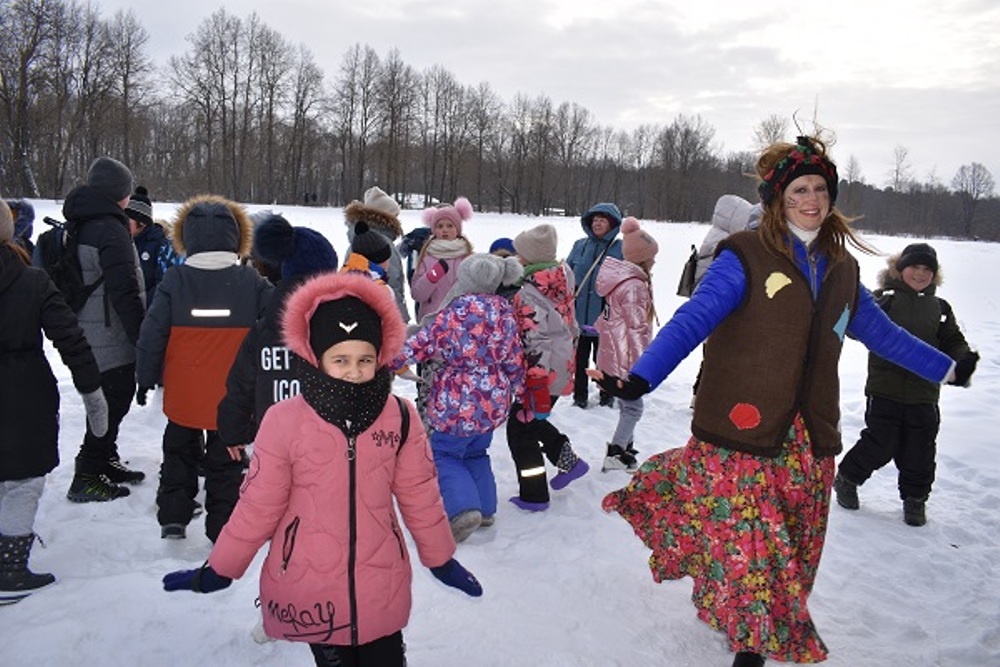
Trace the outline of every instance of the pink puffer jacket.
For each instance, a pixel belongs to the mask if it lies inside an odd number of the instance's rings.
[[[260,427],[251,464],[239,502],[212,551],[208,562],[220,575],[236,578],[242,576],[262,545],[270,539],[269,550],[260,575],[260,599],[266,635],[292,641],[351,645],[351,623],[357,626],[356,643],[363,644],[398,631],[407,624],[411,606],[411,565],[399,520],[392,503],[395,495],[406,526],[413,536],[423,566],[441,566],[453,556],[456,547],[441,501],[434,463],[420,418],[410,405],[410,434],[399,452],[400,412],[392,397],[374,424],[357,439],[355,462],[348,461],[348,440],[338,429],[321,419],[299,396],[270,407]],[[350,583],[353,577],[355,592],[352,600]],[[357,536],[351,541],[352,526]]]
[[[597,366],[605,372],[624,378],[650,343],[653,333],[648,314],[652,303],[652,294],[648,276],[643,269],[632,263],[609,257],[603,262],[598,274],[595,287],[597,294],[605,299],[605,307],[595,323],[600,337],[598,351]]]
[[[425,431],[413,405],[405,403],[410,415],[408,437],[402,445],[400,404],[391,395],[374,423],[351,443],[341,430],[321,418],[300,395],[272,406],[264,415],[255,441],[253,457],[235,509],[213,548],[208,563],[222,576],[240,578],[265,542],[271,542],[260,575],[260,599],[266,635],[276,638],[313,643],[359,645],[399,631],[407,624],[411,606],[412,568],[395,505],[412,535],[422,564],[427,567],[443,566],[454,554],[455,544],[440,495],[437,474]],[[348,296],[359,297],[377,311],[382,321],[382,346],[379,352],[380,367],[400,352],[405,329],[390,291],[363,275],[323,274],[304,283],[285,302],[282,334],[290,349],[311,364],[317,363],[308,343],[309,322],[319,303]]]

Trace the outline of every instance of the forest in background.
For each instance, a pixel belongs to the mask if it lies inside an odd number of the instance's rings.
[[[349,46],[334,73],[325,72],[306,46],[293,44],[253,14],[241,18],[222,8],[193,28],[184,53],[157,64],[148,53],[149,34],[131,9],[104,18],[98,6],[65,0],[0,0],[0,194],[62,199],[99,154],[125,161],[158,201],[177,201],[207,191],[245,202],[343,207],[375,183],[390,193],[418,193],[417,206],[467,195],[478,210],[576,216],[597,201],[614,201],[628,214],[659,221],[707,221],[718,196],[732,192],[755,202],[754,152],[721,152],[712,126],[699,116],[679,114],[668,123],[646,125],[627,131],[597,123],[586,107],[541,96],[501,99],[487,82],[466,86],[440,65],[420,71],[405,63],[395,48],[384,55],[361,43]],[[868,185],[855,158],[841,159],[838,207],[859,219],[855,226],[880,233],[999,240],[1000,206],[992,174],[977,161],[961,166],[948,183],[915,179],[905,146],[886,147],[896,158],[888,186]],[[776,113],[760,120],[749,140],[758,147],[799,133]]]

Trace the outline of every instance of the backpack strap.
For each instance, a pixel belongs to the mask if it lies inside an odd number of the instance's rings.
[[[394,395],[400,410],[400,442],[397,451],[397,457],[408,437],[410,422],[410,415],[407,404],[404,399],[397,395]]]

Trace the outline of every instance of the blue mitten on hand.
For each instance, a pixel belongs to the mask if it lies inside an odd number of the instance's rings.
[[[438,580],[447,585],[461,590],[470,596],[475,597],[481,596],[483,592],[481,585],[472,573],[468,572],[456,559],[453,558],[441,566],[430,568],[432,573]]]
[[[181,590],[190,590],[201,593],[210,593],[226,588],[232,583],[233,579],[217,574],[207,563],[200,568],[191,570],[181,570],[169,573],[162,578],[164,590],[170,592]]]

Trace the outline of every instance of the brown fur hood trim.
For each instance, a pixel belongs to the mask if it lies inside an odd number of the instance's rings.
[[[235,252],[242,258],[249,257],[252,249],[253,237],[253,224],[248,214],[243,206],[218,195],[197,195],[185,202],[178,210],[171,224],[174,248],[180,254],[186,255],[208,250],[221,250]],[[229,247],[189,248],[194,252],[188,253],[190,241],[185,241],[185,225],[192,212],[202,215],[212,211],[222,213],[221,208],[228,209],[228,213],[236,223],[239,238],[234,238],[235,243]]]
[[[354,225],[359,221],[364,220],[371,228],[378,228],[390,232],[394,241],[403,234],[402,226],[397,217],[389,215],[376,209],[365,206],[361,201],[353,201],[345,210],[346,225]]]
[[[880,270],[877,276],[877,285],[884,288],[890,280],[902,281],[901,273],[896,269],[896,265],[902,253],[896,253],[886,258],[886,268]],[[939,263],[938,271],[935,274],[932,284],[938,288],[943,282],[943,270]]]

